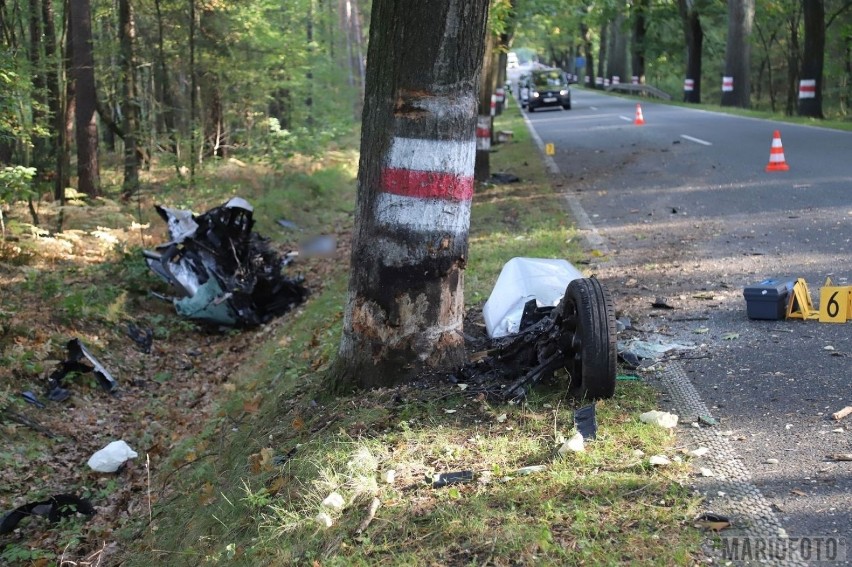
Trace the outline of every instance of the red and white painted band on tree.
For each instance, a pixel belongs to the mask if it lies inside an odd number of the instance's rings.
[[[470,206],[474,188],[473,172],[477,142],[473,139],[462,141],[394,137],[381,176],[381,190],[377,197],[375,216],[377,222],[382,225],[420,231],[440,231],[455,234],[466,233],[469,221]]]
[[[816,94],[816,80],[812,79],[804,79],[800,80],[799,87],[799,99],[810,98],[815,98]]]

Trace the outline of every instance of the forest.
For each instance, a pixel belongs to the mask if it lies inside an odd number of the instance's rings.
[[[128,199],[140,188],[153,164],[169,167],[180,181],[192,184],[198,167],[229,157],[277,161],[293,153],[316,153],[359,122],[370,6],[357,0],[294,0],[289,2],[192,0],[179,2],[168,0],[1,0],[0,9],[0,162],[3,166],[1,202],[53,198],[61,204],[67,187],[92,197],[111,192]],[[514,46],[536,51],[541,61],[592,77],[634,77],[684,100],[760,109],[786,114],[844,119],[848,117],[852,60],[852,12],[849,0],[729,0],[728,5],[704,0],[635,0],[625,3],[583,0],[493,0],[491,65],[486,65],[485,100],[504,77],[505,53]],[[736,77],[737,88],[723,93],[723,76]],[[121,176],[101,177],[102,169],[119,171]]]

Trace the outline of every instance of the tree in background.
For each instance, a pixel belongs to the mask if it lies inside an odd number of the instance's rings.
[[[722,97],[721,102],[722,106],[735,106],[745,108],[750,107],[751,69],[751,33],[754,15],[754,0],[728,0],[728,31],[725,55],[725,66]]]
[[[98,153],[98,128],[96,116],[97,96],[95,84],[94,61],[90,4],[88,0],[69,0],[69,30],[72,46],[72,63],[71,76],[75,84],[76,116],[75,126],[76,131],[78,190],[92,197],[100,196],[100,177]]]
[[[339,354],[329,377],[333,388],[385,386],[407,380],[424,369],[438,370],[456,367],[466,360],[462,330],[464,269],[467,257],[469,217],[473,186],[477,108],[476,89],[483,58],[489,1],[485,0],[451,0],[405,3],[394,0],[374,0],[372,9],[355,228],[353,238],[349,290]]]
[[[701,23],[699,11],[694,0],[677,0],[678,7],[683,27],[684,39],[686,46],[686,55],[684,97],[684,102],[695,103],[701,103],[701,95],[702,55],[704,34]]]

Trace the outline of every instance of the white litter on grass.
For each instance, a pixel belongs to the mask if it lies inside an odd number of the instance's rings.
[[[705,447],[700,447],[688,453],[692,456],[700,458],[707,454],[709,451],[709,449]]]
[[[504,413],[499,416],[496,419],[497,422],[502,423],[506,421],[507,419],[507,415],[508,414]]]
[[[532,466],[527,466],[516,470],[514,474],[521,475],[527,475],[545,471],[547,467],[544,465],[534,465]]]
[[[585,450],[583,436],[579,433],[577,433],[561,445],[557,452],[561,457],[570,452],[584,452]]]
[[[670,465],[671,461],[666,457],[662,455],[655,455],[650,457],[649,462],[651,465],[658,466],[663,466]]]
[[[388,484],[394,484],[396,471],[393,469],[387,469],[382,474],[382,481]]]
[[[322,501],[322,506],[334,510],[342,510],[345,504],[345,500],[340,494],[336,492],[332,492]]]
[[[678,420],[678,416],[667,412],[663,412],[655,410],[650,411],[640,415],[640,420],[644,423],[655,425],[665,428],[672,428],[676,427]]]
[[[325,528],[330,528],[334,524],[334,520],[332,518],[328,513],[324,512],[319,512],[315,517],[315,521],[321,526]]]
[[[97,472],[109,473],[116,472],[120,466],[130,459],[135,458],[139,455],[129,447],[124,440],[110,442],[107,446],[93,454],[89,459],[87,463],[89,467]]]
[[[713,477],[714,475],[713,471],[711,469],[703,467],[699,469],[701,476],[706,477]]]

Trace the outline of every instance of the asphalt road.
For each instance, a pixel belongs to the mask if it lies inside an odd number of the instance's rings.
[[[795,321],[760,321],[747,319],[743,288],[767,278],[806,278],[816,304],[821,286],[829,275],[836,284],[852,285],[852,134],[643,102],[644,127],[634,125],[636,101],[574,89],[572,111],[540,111],[527,115],[544,143],[554,143],[563,189],[587,214],[603,256],[592,269],[614,293],[618,315],[631,317],[650,336],[652,331],[671,341],[695,343],[697,350],[684,352],[683,366],[696,389],[729,434],[736,451],[791,536],[844,536],[852,565],[852,462],[834,462],[825,456],[836,453],[852,453],[852,416],[836,423],[829,414],[852,404],[852,322],[841,324]],[[789,172],[765,172],[774,130],[779,130]],[[656,297],[665,297],[675,310],[650,308]]]

